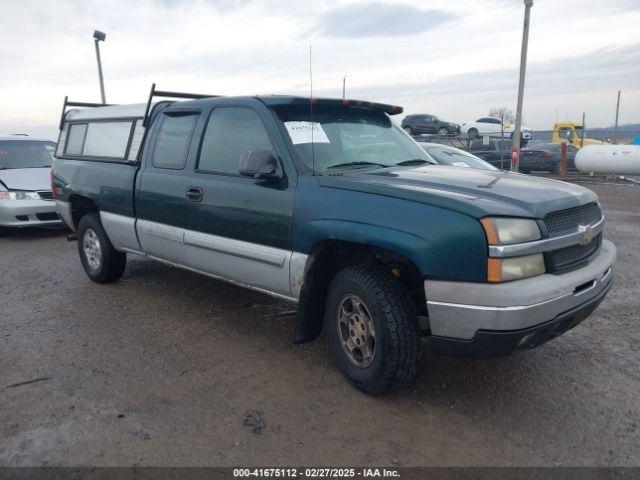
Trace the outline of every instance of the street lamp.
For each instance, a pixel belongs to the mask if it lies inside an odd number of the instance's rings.
[[[533,0],[524,0],[525,8],[521,56],[518,94],[516,116],[514,135],[514,141],[512,163],[511,170],[517,172],[519,167],[519,158],[521,135],[522,112],[523,104],[524,85],[525,81],[527,54],[530,15],[530,10],[533,4]]]
[[[106,101],[102,68],[100,55],[99,42],[101,41],[105,41],[107,35],[101,31],[95,30],[93,34],[94,41],[97,61],[99,79],[101,94],[101,99],[103,104],[106,104]]]

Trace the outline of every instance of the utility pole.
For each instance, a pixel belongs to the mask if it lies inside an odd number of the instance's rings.
[[[343,77],[342,95],[342,98],[345,99],[346,99],[346,73]]]
[[[501,116],[501,132],[500,153],[500,170],[504,170],[504,148],[505,144],[504,139],[504,111],[503,109]]]
[[[102,104],[106,104],[106,100],[105,93],[103,75],[101,61],[99,45],[99,41],[105,41],[106,37],[106,34],[97,30],[95,30],[93,35],[96,55],[98,70],[99,80],[101,95]]]
[[[618,128],[619,114],[620,102],[621,92],[622,91],[618,90],[617,99],[616,112],[615,119],[614,132],[613,139],[614,143],[618,143]]]
[[[517,172],[519,167],[519,156],[521,135],[523,100],[526,69],[530,15],[530,11],[533,4],[533,0],[524,0],[525,8],[523,31],[520,66],[518,94],[515,126],[514,133],[514,145],[512,155],[512,166],[511,170]]]

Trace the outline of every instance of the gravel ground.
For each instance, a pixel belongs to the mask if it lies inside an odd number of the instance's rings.
[[[0,465],[112,466],[151,465],[438,465],[603,466],[640,465],[640,294],[640,187],[590,184],[601,197],[608,220],[606,236],[619,246],[615,288],[591,317],[570,332],[537,349],[494,360],[462,360],[435,356],[427,350],[421,375],[414,386],[382,398],[368,398],[350,387],[334,367],[322,340],[300,346],[292,345],[294,308],[264,296],[132,255],[123,280],[107,286],[91,283],[81,269],[75,246],[60,232],[26,231],[0,240]]]

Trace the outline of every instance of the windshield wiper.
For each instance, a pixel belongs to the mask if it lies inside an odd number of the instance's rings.
[[[350,162],[333,165],[327,167],[327,170],[337,168],[347,167],[354,166],[379,166],[385,168],[389,167],[390,166],[374,162],[360,161],[353,161],[355,162]]]
[[[410,159],[412,160],[408,160],[397,163],[396,166],[409,166],[426,164],[437,165],[437,163],[435,162],[422,159]]]

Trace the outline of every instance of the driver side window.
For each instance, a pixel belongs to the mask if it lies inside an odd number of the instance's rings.
[[[573,138],[573,130],[569,128],[563,127],[561,127],[558,133],[560,138],[562,138],[570,140]]]
[[[234,107],[219,107],[214,109],[210,116],[204,136],[197,166],[198,170],[217,173],[238,174],[240,157],[248,150],[259,149],[274,151],[271,141],[261,120],[256,112],[250,108]]]

